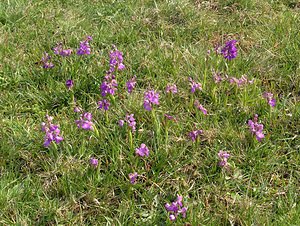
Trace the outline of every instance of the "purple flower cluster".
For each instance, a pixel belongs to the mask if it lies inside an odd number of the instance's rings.
[[[202,84],[201,83],[197,83],[190,77],[189,76],[189,80],[191,87],[191,93],[194,93],[197,89],[201,91],[202,89]]]
[[[74,84],[73,80],[67,80],[65,84],[69,91],[73,86]]]
[[[192,140],[194,143],[196,141],[197,137],[203,133],[203,131],[201,130],[194,130],[196,131],[191,131],[189,134],[189,136]]]
[[[80,46],[77,50],[77,55],[90,55],[91,53],[91,49],[89,43],[90,40],[91,42],[92,38],[91,36],[87,36],[87,38],[83,41],[80,42]]]
[[[109,94],[112,95],[114,95],[117,89],[118,84],[117,83],[115,75],[109,74],[107,74],[104,78],[104,79],[101,85],[100,84],[101,95],[104,97]]]
[[[134,114],[126,114],[125,120],[119,120],[119,126],[123,127],[125,122],[127,123],[130,128],[131,126],[132,132],[135,132],[136,130],[136,120],[135,122]]]
[[[182,198],[183,200],[182,196],[177,195],[177,197],[176,201],[172,202],[171,204],[167,203],[165,204],[165,208],[169,214],[169,218],[171,221],[175,221],[178,216],[178,215],[182,214],[183,219],[184,218],[186,217],[187,207],[183,207]]]
[[[154,91],[155,90],[152,90],[145,92],[144,97],[144,109],[148,111],[151,111],[152,109],[152,104],[159,105],[159,93]]]
[[[215,83],[219,83],[223,81],[228,79],[228,77],[226,74],[225,76],[220,72],[213,71],[213,79]]]
[[[63,49],[63,45],[64,44],[60,43],[58,44],[57,45],[57,46],[53,48],[54,54],[64,56],[62,57],[70,56],[72,52],[72,49]]]
[[[202,111],[204,115],[207,115],[207,109],[206,109],[200,104],[198,100],[195,100],[194,104],[196,108]]]
[[[230,40],[225,43],[224,47],[221,48],[221,53],[225,59],[231,60],[237,57],[237,53],[236,42],[238,41],[234,40]]]
[[[91,166],[96,168],[98,165],[98,159],[94,158],[90,158],[90,164]]]
[[[131,93],[135,87],[136,83],[136,76],[132,77],[131,79],[126,82],[126,86],[127,86],[128,93]]]
[[[256,139],[260,142],[261,142],[261,140],[265,137],[263,133],[263,128],[264,128],[263,124],[259,124],[258,121],[258,116],[256,113],[252,122],[252,120],[248,120],[248,125],[251,133],[256,135]]]
[[[106,111],[109,110],[110,103],[109,100],[105,99],[101,100],[98,102],[98,109],[102,109]]]
[[[45,52],[43,58],[42,56],[41,62],[43,65],[42,67],[46,69],[51,68],[55,67],[53,66],[55,65],[51,62],[48,61],[52,58],[51,57],[47,52]]]
[[[78,128],[81,128],[85,130],[93,130],[93,125],[94,125],[92,121],[92,114],[88,112],[86,112],[80,115],[80,120],[76,120],[75,123],[76,123]]]
[[[133,172],[135,173],[130,173],[128,176],[130,180],[131,185],[132,184],[135,184],[136,182],[137,177],[139,176],[137,172]]]
[[[110,73],[114,72],[116,69],[119,70],[123,70],[125,69],[125,65],[123,63],[123,53],[116,48],[116,46],[113,46],[114,50],[110,52],[110,56],[109,54],[110,59],[109,63],[110,67],[109,72]]]
[[[44,139],[44,147],[49,147],[49,146],[53,140],[54,141],[58,144],[63,140],[63,138],[61,135],[60,137],[60,130],[58,125],[52,124],[53,117],[46,115],[47,122],[46,123],[44,122],[43,121],[41,130],[46,133]]]
[[[147,156],[148,158],[149,154],[149,150],[147,146],[143,143],[142,143],[140,147],[141,148],[136,148],[136,152],[135,152],[138,156],[142,157]]]
[[[166,87],[166,93],[171,93],[176,94],[177,92],[177,88],[176,84],[168,84]]]
[[[238,85],[239,87],[244,85],[248,83],[251,84],[253,84],[254,80],[249,80],[246,75],[241,75],[243,76],[239,79],[235,78],[236,77],[231,77],[229,80],[230,84],[234,84],[234,83]]]
[[[219,166],[222,167],[226,168],[228,166],[228,162],[227,161],[230,156],[230,154],[225,151],[220,150],[218,153],[218,156],[220,160],[219,162]]]
[[[264,92],[263,94],[263,98],[265,98],[268,102],[268,103],[271,107],[275,107],[276,103],[276,101],[273,97],[273,94],[268,92]]]

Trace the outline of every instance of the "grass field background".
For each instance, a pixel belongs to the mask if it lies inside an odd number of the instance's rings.
[[[11,225],[204,225],[300,225],[300,172],[299,168],[300,158],[300,4],[291,0],[273,1],[269,0],[179,1],[76,1],[68,0],[62,1],[2,0],[0,6],[0,225]],[[123,53],[126,69],[117,73],[118,89],[117,94],[108,111],[97,110],[97,103],[101,98],[99,87],[108,68],[109,54],[113,44]],[[54,117],[54,123],[59,124],[64,141],[48,148],[43,147],[44,134],[40,129],[47,113]],[[65,58],[54,55],[52,49],[59,42],[75,51],[88,35],[92,36],[90,56],[79,56],[75,54]],[[172,224],[164,205],[175,200],[177,195],[182,195],[184,204],[188,209],[186,218],[179,217]],[[84,110],[93,114],[93,121],[98,132],[78,129],[75,123],[79,115],[73,111],[74,102]],[[238,57],[230,61],[214,53],[215,44],[224,44],[229,39],[237,39]],[[213,79],[213,70],[239,79],[243,74],[255,82],[239,87],[226,81],[215,83]],[[149,88],[160,92],[160,105],[150,112],[143,110],[143,95]],[[259,114],[259,120],[264,126],[265,138],[259,143],[250,132],[247,123],[255,114]],[[128,130],[118,127],[118,120],[123,119],[127,113],[134,114],[137,124],[137,132],[132,135],[132,146]],[[227,150],[230,154],[228,170],[218,166],[218,150]],[[46,50],[51,55],[55,68],[45,69],[38,63]],[[148,158],[140,158],[135,155],[135,148],[139,147],[144,142],[151,150]],[[136,74],[138,84],[130,95],[126,92],[125,83]],[[202,84],[204,90],[190,93],[189,77]],[[273,109],[262,96],[265,91],[273,93],[277,103]],[[196,129],[203,129],[203,135],[194,143],[187,134]],[[165,94],[165,86],[170,83],[176,83],[178,94]],[[205,115],[193,106],[193,100],[199,100],[209,113]],[[140,175],[136,184],[130,184],[128,174],[136,171]],[[97,168],[91,167],[88,160],[92,157],[98,158],[99,164]],[[64,86],[67,79],[74,79],[74,86],[70,91]],[[166,121],[164,114],[175,116],[178,122]]]

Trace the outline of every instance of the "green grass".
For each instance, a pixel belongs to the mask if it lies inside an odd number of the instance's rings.
[[[171,1],[71,1],[2,0],[0,7],[0,225],[172,225],[163,204],[172,202],[178,193],[184,197],[184,204],[188,207],[187,218],[177,218],[175,225],[189,224],[194,225],[299,225],[300,149],[300,64],[300,5],[295,1],[248,0],[200,1],[177,0]],[[124,53],[126,70],[118,73],[118,94],[107,115],[97,109],[97,103],[101,98],[99,87],[108,67],[108,55],[113,43]],[[54,122],[60,125],[64,141],[47,149],[43,147],[43,133],[39,127],[46,114],[54,116]],[[74,50],[87,35],[92,35],[92,55],[84,57],[73,55],[68,58],[54,56],[51,49],[59,42]],[[228,39],[238,39],[238,58],[227,62],[220,56],[213,54],[206,56],[207,49],[212,50],[215,44],[223,43]],[[73,97],[85,111],[93,113],[95,124],[98,132],[79,130],[74,122],[79,116],[73,112]],[[226,82],[215,84],[212,78],[212,69],[239,78],[245,73],[254,83],[239,88]],[[143,93],[150,88],[160,92],[160,104],[153,113],[143,110]],[[265,139],[260,143],[250,133],[246,122],[257,113],[264,126]],[[134,113],[137,123],[137,131],[133,136],[132,148],[126,129],[118,127],[118,120],[124,118],[127,113]],[[231,154],[229,171],[219,168],[217,154],[219,150],[228,150]],[[37,64],[45,51],[51,53],[55,68],[46,71]],[[135,156],[134,151],[143,142],[150,148],[150,157],[142,159]],[[188,76],[203,84],[203,91],[190,94]],[[137,86],[130,96],[125,90],[125,82],[134,75],[137,75]],[[274,93],[277,103],[273,110],[262,97],[264,90]],[[205,134],[194,144],[187,136],[193,129],[202,129]],[[179,91],[177,95],[166,95],[164,89],[168,83],[176,83]],[[208,109],[207,117],[195,110],[192,104],[197,99]],[[129,183],[128,174],[135,171],[142,175],[134,186]],[[166,128],[164,113],[176,116],[179,123],[170,122]],[[99,168],[93,169],[89,164],[89,159],[93,156],[99,159]],[[65,87],[66,79],[74,79],[75,85],[70,92]]]

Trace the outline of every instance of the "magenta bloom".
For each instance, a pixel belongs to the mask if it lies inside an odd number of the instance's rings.
[[[113,45],[114,50],[110,52],[110,56],[109,54],[110,59],[109,63],[110,67],[109,72],[110,73],[114,72],[116,69],[119,70],[123,70],[125,69],[125,65],[123,63],[123,53],[119,51],[116,47],[116,46]]]
[[[83,110],[79,107],[77,106],[75,107],[74,108],[74,112],[78,113],[82,111]]]
[[[109,110],[110,103],[109,100],[105,99],[101,100],[98,102],[98,109],[102,109],[106,111]]]
[[[73,80],[67,80],[66,82],[66,86],[69,90],[73,87],[74,83]]]
[[[142,157],[147,156],[149,156],[149,150],[147,146],[143,143],[142,143],[140,147],[141,148],[136,148],[136,152],[135,153],[140,156]]]
[[[268,92],[264,92],[263,94],[263,98],[267,100],[269,105],[272,107],[275,107],[276,103],[276,101],[273,97],[273,94]]]
[[[236,77],[231,77],[229,80],[230,84],[234,84],[234,83],[238,85],[238,87],[240,87],[247,84],[247,83],[251,84],[255,81],[253,80],[248,80],[247,76],[245,75],[241,75],[243,76],[239,79],[235,78]]]
[[[51,58],[47,52],[45,52],[44,55],[41,60],[41,63],[43,63],[43,66],[42,67],[46,69],[51,68],[55,67],[53,66],[55,65],[51,62],[49,62]]]
[[[90,161],[90,165],[96,168],[98,165],[98,159],[94,158],[91,158]]]
[[[70,56],[72,52],[72,49],[63,49],[63,45],[64,44],[60,43],[58,44],[57,45],[57,46],[53,48],[54,54],[64,56],[62,57]]]
[[[119,120],[119,122],[118,123],[120,127],[123,127],[124,126],[124,122],[126,121],[123,120]]]
[[[187,207],[183,207],[182,198],[183,200],[182,196],[177,195],[177,200],[171,203],[172,204],[167,203],[165,204],[165,208],[169,214],[169,218],[171,221],[175,221],[177,217],[181,214],[184,219],[186,217]]]
[[[109,95],[114,95],[117,89],[118,84],[117,83],[116,78],[115,80],[115,75],[109,74],[107,74],[104,78],[104,79],[100,87],[101,93],[101,94],[104,98],[105,96],[111,94]]]
[[[81,114],[80,119],[81,120],[76,120],[75,123],[76,123],[78,128],[81,128],[85,130],[93,130],[93,125],[94,125],[92,121],[92,114],[88,112],[87,112],[83,114]]]
[[[148,111],[151,111],[152,110],[152,106],[153,104],[158,105],[159,105],[159,93],[155,92],[154,90],[150,90],[150,91],[145,92],[144,97],[144,109]]]
[[[44,133],[45,131],[44,142],[44,147],[49,147],[49,146],[53,141],[57,143],[58,144],[64,139],[62,138],[64,137],[60,136],[60,132],[59,125],[52,124],[53,117],[46,115],[47,120],[46,124],[45,122],[42,123],[42,127],[41,129]]]
[[[218,156],[220,160],[219,165],[219,166],[224,167],[226,168],[228,164],[227,161],[230,156],[230,154],[225,151],[221,151],[223,150],[219,151]]]
[[[176,122],[177,122],[176,118],[170,115],[166,114],[164,114],[165,118],[169,119],[167,120],[172,120]]]
[[[136,129],[136,122],[134,116],[134,114],[126,114],[125,120],[127,123],[130,128],[131,126],[133,133]]]
[[[138,173],[136,172],[132,173],[131,173],[127,176],[129,176],[130,182],[131,184],[135,184],[136,182],[136,178],[138,177]]]
[[[197,99],[194,103],[194,104],[196,107],[197,108],[202,111],[204,115],[207,115],[207,110],[200,104],[198,100]]]
[[[234,40],[231,40],[226,42],[224,47],[222,48],[221,49],[221,53],[225,59],[231,60],[237,57],[237,53],[236,42],[238,41]]]
[[[87,37],[84,41],[80,42],[80,46],[77,50],[77,55],[90,55],[91,53],[91,49],[89,43],[90,40],[91,42],[92,38],[91,36],[87,36]]]
[[[198,136],[204,132],[201,130],[194,130],[196,131],[192,131],[189,133],[189,137],[193,140],[191,141],[195,142]]]
[[[129,93],[131,93],[133,90],[136,84],[136,76],[135,76],[129,80],[126,84],[128,92]]]
[[[170,93],[170,92],[174,94],[178,93],[177,92],[177,88],[176,84],[168,84],[166,87],[166,93]]]
[[[190,76],[189,80],[191,87],[191,92],[194,93],[197,89],[201,91],[202,89],[202,84],[200,83],[196,83]]]
[[[260,142],[261,142],[261,140],[265,137],[263,133],[263,128],[264,128],[263,124],[259,124],[258,121],[258,117],[257,113],[254,117],[253,122],[252,120],[248,120],[248,125],[251,133],[256,135],[256,139]]]

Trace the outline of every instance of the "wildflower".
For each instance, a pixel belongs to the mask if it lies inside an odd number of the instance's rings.
[[[177,88],[176,84],[168,84],[166,87],[166,93],[170,93],[170,92],[174,94],[177,93]]]
[[[235,40],[230,40],[232,41],[228,41],[224,44],[226,45],[221,49],[221,53],[225,59],[231,60],[237,57],[237,50],[236,45],[235,47],[237,41]]]
[[[131,127],[133,132],[136,130],[136,122],[134,116],[134,114],[129,114],[131,115],[127,114],[126,115],[125,120],[128,124],[129,127]]]
[[[264,92],[263,94],[263,98],[265,98],[268,102],[268,103],[271,107],[275,107],[276,103],[276,101],[273,97],[273,94],[268,92]]]
[[[121,70],[125,69],[125,65],[123,63],[123,53],[119,51],[116,47],[117,46],[113,46],[114,50],[110,52],[110,56],[109,54],[110,59],[109,63],[110,67],[109,71],[110,73],[114,72],[117,68],[117,70]]]
[[[65,84],[66,84],[66,86],[69,90],[73,87],[74,83],[73,80],[67,80]]]
[[[94,158],[91,158],[90,160],[90,164],[91,166],[96,168],[98,165],[98,159]]]
[[[251,133],[256,135],[256,139],[260,142],[261,142],[261,140],[265,137],[263,133],[263,124],[259,124],[258,121],[258,116],[256,113],[252,122],[252,120],[248,120],[248,125]]]
[[[213,72],[213,78],[215,83],[219,83],[224,80],[228,78],[228,77],[226,74],[225,76],[220,72],[213,71],[212,74]]]
[[[44,54],[44,55],[41,60],[41,63],[43,63],[43,66],[42,67],[46,69],[51,68],[55,67],[53,66],[55,65],[51,62],[48,61],[52,58],[51,57],[46,51]]]
[[[104,80],[100,86],[101,94],[104,97],[109,94],[112,95],[114,95],[117,89],[116,87],[118,86],[117,82],[115,78],[115,75],[109,74],[107,74],[104,78]]]
[[[166,114],[163,115],[169,120],[172,120],[176,122],[177,121],[176,118],[170,115]]]
[[[131,184],[135,184],[136,182],[136,178],[138,177],[138,173],[136,172],[132,173],[131,173],[127,176],[129,176],[130,182]]]
[[[230,154],[225,151],[220,150],[218,153],[218,156],[220,160],[219,165],[219,166],[224,167],[226,168],[228,164],[227,161],[230,156]]]
[[[191,131],[189,134],[189,136],[192,140],[193,142],[196,141],[197,137],[204,132],[201,130],[194,130],[196,131]]]
[[[183,207],[182,198],[183,200],[182,196],[177,195],[177,197],[176,201],[172,202],[171,204],[167,203],[165,204],[165,208],[169,214],[169,218],[171,221],[175,221],[177,217],[181,214],[184,219],[186,217],[187,207]]]
[[[53,48],[54,54],[64,56],[62,57],[70,56],[72,52],[72,49],[63,49],[63,45],[64,44],[60,43],[58,44],[57,45],[57,46]]]
[[[90,55],[91,53],[90,44],[89,46],[89,41],[93,40],[92,39],[92,37],[91,36],[87,36],[87,37],[84,41],[80,42],[80,46],[77,50],[77,55]]]
[[[81,128],[85,130],[93,130],[93,125],[94,125],[92,121],[91,122],[92,118],[92,114],[88,112],[83,113],[85,114],[81,114],[80,119],[81,120],[76,120],[75,123],[76,123],[78,128]]]
[[[48,148],[52,141],[56,142],[58,144],[64,139],[62,138],[64,137],[60,136],[60,130],[58,125],[52,124],[53,117],[46,115],[47,120],[46,124],[44,121],[42,124],[42,126],[41,130],[46,133],[44,139],[44,146]]]
[[[197,89],[201,91],[202,89],[202,84],[200,83],[196,83],[190,76],[189,80],[191,87],[191,92],[194,93]]]
[[[150,90],[150,91],[145,92],[144,97],[144,106],[145,110],[150,111],[152,110],[152,104],[160,105],[159,104],[159,93],[155,92],[154,90]]]
[[[140,156],[142,157],[147,156],[149,156],[149,150],[147,146],[143,143],[142,143],[140,147],[141,148],[136,148],[136,152],[135,153]]]
[[[197,108],[202,111],[204,115],[207,115],[207,109],[206,109],[200,104],[198,100],[197,99],[194,103],[194,104],[196,107]]]
[[[120,127],[123,127],[125,122],[124,120],[119,120],[118,124],[119,124]]]
[[[98,103],[98,109],[104,109],[105,111],[109,110],[110,103],[107,99],[103,99],[104,100],[100,100]]]
[[[135,76],[129,80],[126,84],[128,92],[129,93],[131,93],[133,90],[136,84],[136,76]]]
[[[251,84],[255,81],[253,80],[248,80],[247,76],[245,75],[241,75],[243,76],[239,79],[235,78],[236,77],[231,77],[229,80],[229,81],[232,85],[234,83],[238,85],[238,87],[242,86],[248,83]]]

